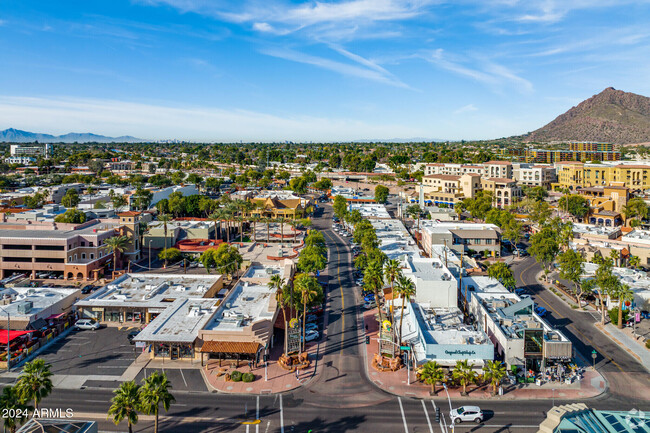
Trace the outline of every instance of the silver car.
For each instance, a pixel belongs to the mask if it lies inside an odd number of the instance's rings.
[[[450,412],[450,417],[453,423],[456,424],[463,422],[474,422],[478,424],[482,422],[484,418],[483,412],[481,410],[478,406],[464,406],[454,409]]]
[[[74,326],[78,329],[83,330],[96,330],[100,328],[100,323],[96,321],[88,319],[81,319],[76,322]]]

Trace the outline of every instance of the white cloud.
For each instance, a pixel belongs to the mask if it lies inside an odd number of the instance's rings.
[[[505,86],[514,87],[521,93],[529,93],[533,91],[533,86],[531,82],[519,76],[506,67],[484,58],[478,57],[474,57],[470,59],[465,59],[458,56],[449,55],[442,49],[438,49],[433,52],[419,56],[425,60],[441,68],[490,86],[495,89],[498,89]],[[471,68],[462,64],[471,62],[472,64],[483,67],[481,69]]]
[[[292,61],[311,65],[339,73],[339,74],[366,79],[398,87],[407,88],[409,87],[383,68],[364,58],[339,48],[336,51],[363,66],[358,66],[307,54],[293,50],[284,48],[267,48],[260,50],[263,54]]]
[[[403,126],[383,123],[371,124],[355,120],[294,115],[283,117],[271,114],[239,109],[228,109],[209,107],[191,107],[155,105],[112,100],[61,97],[51,98],[0,96],[0,117],[5,125],[26,130],[59,134],[70,132],[90,132],[112,136],[129,135],[147,139],[168,139],[172,138],[201,141],[215,141],[219,142],[291,140],[298,141],[371,139],[378,137],[409,137],[426,135],[420,130]]]
[[[473,104],[469,104],[462,107],[461,107],[453,112],[455,114],[461,114],[470,112],[474,112],[478,110],[478,108]]]

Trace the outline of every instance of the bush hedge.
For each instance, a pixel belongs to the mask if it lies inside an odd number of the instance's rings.
[[[242,381],[247,383],[251,382],[255,380],[255,375],[251,373],[244,373],[242,376]]]
[[[240,371],[234,370],[230,375],[232,381],[234,382],[238,382],[242,380],[242,374]]]

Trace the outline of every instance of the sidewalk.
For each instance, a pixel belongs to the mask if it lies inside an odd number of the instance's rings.
[[[583,399],[597,396],[604,392],[607,387],[605,379],[598,372],[588,368],[581,380],[570,385],[558,383],[546,383],[540,386],[533,384],[504,385],[504,395],[492,397],[491,388],[487,385],[479,387],[475,386],[468,386],[467,390],[470,398],[477,399],[486,399],[493,398],[503,400],[528,399]],[[372,360],[378,349],[378,324],[374,317],[377,309],[364,311],[363,317],[365,325],[369,328],[365,335],[370,336],[370,344],[366,345],[367,356],[366,365],[369,378],[380,388],[395,395],[422,398],[430,398],[431,386],[417,381],[414,372],[410,371],[410,383],[407,378],[409,372],[404,368],[395,372],[379,372],[372,367]],[[462,387],[450,387],[449,396],[455,398],[463,398],[461,395]],[[435,397],[445,397],[446,394],[442,386],[437,386],[438,393]]]
[[[265,394],[285,392],[304,385],[312,379],[322,356],[319,350],[320,343],[308,343],[307,350],[311,363],[309,368],[299,371],[297,376],[295,372],[287,371],[280,367],[277,361],[283,350],[282,345],[277,345],[269,352],[270,358],[266,373],[266,381],[264,363],[262,362],[256,367],[249,369],[247,361],[241,361],[238,367],[233,366],[234,361],[224,360],[220,368],[218,360],[211,360],[201,370],[204,379],[209,389],[224,393],[247,394]],[[250,383],[226,381],[225,375],[235,370],[245,373],[252,372],[257,379]]]
[[[610,323],[604,325],[604,326],[597,322],[596,327],[607,336],[642,364],[646,370],[650,371],[650,349],[647,349],[642,342],[634,338],[629,328],[620,329],[616,326]]]

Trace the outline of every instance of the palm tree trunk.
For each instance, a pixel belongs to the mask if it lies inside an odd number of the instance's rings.
[[[604,302],[602,294],[599,289],[598,294],[600,302],[601,318],[601,324],[604,325],[605,323],[605,309]]]
[[[433,394],[436,394],[436,381],[433,381],[432,386],[432,390]]]
[[[287,354],[288,334],[288,325],[286,313],[286,309],[283,305],[282,309],[284,324],[284,352],[285,356]]]
[[[305,335],[306,325],[306,298],[303,298],[303,339],[302,343],[303,347],[303,352],[305,351],[306,347]]]
[[[466,396],[467,394],[466,389],[467,383],[465,382],[463,382],[463,390],[462,395]]]
[[[158,424],[159,418],[159,414],[157,409],[155,412],[155,420],[154,429],[154,433],[158,433],[159,429],[159,422]]]
[[[129,420],[128,425],[129,433],[133,433],[132,425],[130,421]]]
[[[227,243],[230,243],[230,222],[228,219],[226,222],[226,229],[227,239]]]
[[[374,289],[376,306],[377,307],[379,318],[380,328],[383,321],[383,317],[379,300],[379,293],[377,289],[376,288]]]
[[[400,318],[399,338],[399,342],[398,342],[401,346],[402,340],[402,325],[404,310],[405,298],[406,297],[402,296],[402,306]]]
[[[623,327],[623,316],[622,311],[623,303],[619,297],[618,317],[618,328],[622,329]]]

